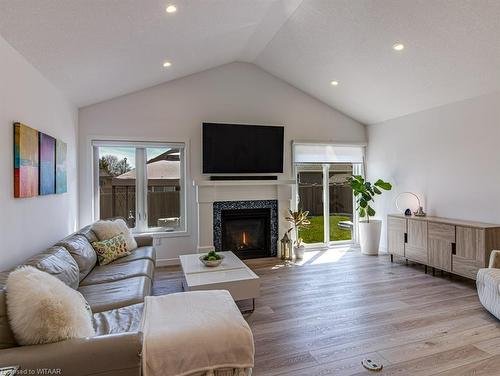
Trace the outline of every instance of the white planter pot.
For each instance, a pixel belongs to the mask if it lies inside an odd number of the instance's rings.
[[[359,222],[359,226],[360,246],[362,253],[368,255],[378,255],[381,231],[382,220],[370,220],[370,222]]]
[[[295,258],[301,260],[302,260],[304,255],[305,247],[306,246],[302,245],[298,247],[296,246],[294,246],[294,250]]]

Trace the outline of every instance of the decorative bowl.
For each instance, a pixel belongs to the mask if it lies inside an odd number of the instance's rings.
[[[222,263],[224,256],[219,254],[220,259],[216,260],[204,260],[204,257],[208,256],[206,254],[199,257],[200,260],[205,266],[210,267],[214,267],[218,266]]]

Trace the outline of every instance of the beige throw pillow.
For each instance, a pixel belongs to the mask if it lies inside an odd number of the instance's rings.
[[[92,230],[96,235],[99,241],[111,239],[121,233],[121,229],[119,225],[113,221],[107,220],[101,220],[96,222],[92,226]]]
[[[17,342],[21,345],[31,345],[56,342],[71,338],[82,338],[96,335],[92,325],[92,312],[87,302],[79,292],[66,285],[58,279],[47,273],[30,266],[22,266],[9,274],[6,285],[7,295],[7,309],[11,327]]]
[[[135,250],[138,246],[136,241],[126,223],[123,219],[117,219],[113,222],[120,228],[122,234],[123,234],[127,245],[127,249],[129,252]]]
[[[137,244],[131,232],[126,223],[123,219],[117,219],[113,221],[109,220],[101,220],[96,222],[92,225],[92,229],[100,241],[108,240],[120,234],[123,234],[127,245],[127,251],[132,251],[137,248]]]

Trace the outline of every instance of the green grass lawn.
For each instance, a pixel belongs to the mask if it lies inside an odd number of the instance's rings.
[[[324,233],[323,216],[317,216],[315,217],[308,217],[311,223],[308,228],[300,230],[300,235],[305,243],[322,243],[324,240]],[[344,216],[330,216],[330,241],[351,240],[352,236],[350,230],[343,230],[338,227],[338,223],[341,221],[349,221],[351,218]]]

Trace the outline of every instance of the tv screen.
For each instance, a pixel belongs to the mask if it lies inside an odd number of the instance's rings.
[[[283,173],[284,126],[277,126],[237,125],[212,123],[203,123],[203,173]]]

